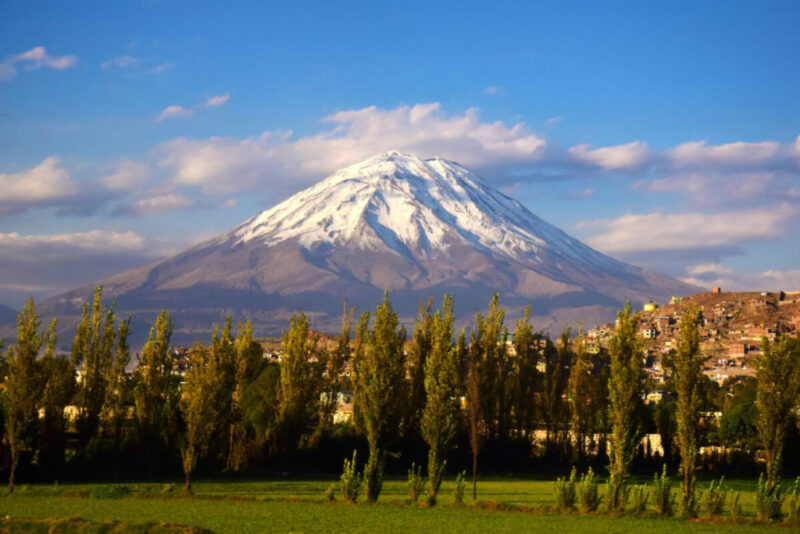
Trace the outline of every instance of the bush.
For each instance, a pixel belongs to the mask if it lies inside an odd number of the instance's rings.
[[[422,469],[413,462],[408,472],[408,483],[407,504],[417,504],[420,495],[425,491],[426,481],[421,473]]]
[[[327,489],[325,493],[325,501],[328,502],[335,502],[336,500],[335,496],[336,488],[336,484],[331,484]]]
[[[89,489],[89,496],[94,499],[117,499],[127,497],[131,492],[130,488],[124,485],[105,485],[101,486],[94,486]]]
[[[795,481],[789,500],[788,511],[788,519],[791,524],[796,525],[800,524],[800,476]]]
[[[586,474],[582,475],[578,487],[577,499],[579,511],[583,514],[594,512],[599,508],[601,498],[599,495],[597,478],[592,469],[590,467]]]
[[[632,488],[630,502],[631,503],[630,512],[634,515],[640,515],[646,511],[650,493],[648,486],[644,485]]]
[[[730,492],[730,517],[735,521],[739,519],[743,516],[743,511],[739,492]]]
[[[556,509],[559,511],[570,511],[575,509],[576,495],[576,480],[577,472],[574,466],[568,479],[559,476],[555,484],[556,504]]]
[[[620,484],[619,489],[612,479],[609,479],[607,485],[607,490],[606,501],[607,511],[611,513],[618,513],[623,512],[628,500],[629,492],[624,483]],[[617,492],[619,496],[618,499],[615,503],[613,497]]]
[[[343,471],[340,480],[340,489],[343,499],[347,502],[356,503],[361,487],[363,479],[357,472],[357,452],[354,450],[352,460],[345,459],[343,465]]]
[[[653,488],[654,507],[660,516],[665,517],[671,515],[673,510],[672,483],[671,479],[668,477],[666,465],[662,466],[662,472],[660,477],[656,474],[654,475]]]
[[[759,477],[756,494],[756,508],[758,520],[767,521],[780,520],[782,517],[782,506],[784,499],[781,484],[777,482],[771,492],[762,473]]]
[[[466,475],[466,471],[463,471],[457,475],[453,492],[453,500],[454,504],[458,505],[462,505],[464,502],[464,498],[466,487],[465,479]]]
[[[721,516],[724,511],[724,507],[728,492],[724,488],[724,476],[717,482],[712,480],[709,484],[708,491],[705,498],[705,503],[708,517],[713,518]]]

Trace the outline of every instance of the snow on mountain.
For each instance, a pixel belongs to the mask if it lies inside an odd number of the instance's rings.
[[[407,322],[415,315],[419,300],[432,296],[439,302],[444,292],[456,293],[456,314],[464,323],[499,290],[511,317],[531,303],[538,328],[556,328],[581,321],[587,326],[610,319],[627,298],[637,303],[693,293],[697,289],[669,277],[621,262],[597,252],[544,221],[458,163],[437,158],[422,160],[413,155],[392,151],[342,169],[317,184],[260,213],[230,231],[168,259],[102,281],[105,295],[116,300],[119,312],[130,313],[143,324],[150,322],[161,307],[175,312],[179,337],[192,341],[204,335],[224,314],[253,319],[258,334],[276,333],[286,326],[290,313],[303,309],[318,329],[336,331],[343,298],[363,310],[372,308],[385,289],[390,289],[392,302]],[[71,324],[93,285],[63,294],[45,303],[46,310]]]

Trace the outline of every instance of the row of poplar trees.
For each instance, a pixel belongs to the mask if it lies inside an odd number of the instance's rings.
[[[283,335],[281,365],[267,363],[248,323],[240,324],[234,337],[229,319],[216,329],[209,344],[197,344],[189,351],[189,365],[184,378],[174,374],[171,341],[174,323],[166,310],[159,315],[131,376],[125,371],[132,365],[129,346],[130,320],[117,320],[113,308],[102,304],[100,287],[77,325],[69,359],[56,356],[55,321],[43,332],[32,300],[18,317],[18,338],[3,355],[5,441],[10,454],[9,489],[13,489],[16,468],[22,456],[34,457],[43,471],[57,471],[65,463],[68,428],[75,437],[70,457],[88,460],[110,450],[123,463],[132,449],[148,459],[174,458],[179,452],[187,489],[199,462],[210,457],[229,471],[241,470],[255,448],[285,453],[333,431],[338,397],[341,391],[353,391],[353,425],[367,440],[369,455],[364,468],[367,501],[375,501],[380,493],[387,454],[395,452],[400,436],[421,436],[428,448],[428,503],[435,504],[446,460],[459,435],[466,435],[472,455],[473,498],[477,497],[478,456],[487,440],[523,440],[530,448],[535,430],[545,429],[544,448],[579,459],[599,451],[596,436],[608,441],[610,508],[624,506],[625,489],[642,432],[640,420],[647,383],[643,369],[643,344],[637,333],[640,318],[627,306],[620,313],[606,354],[589,354],[580,335],[573,337],[567,329],[555,343],[531,327],[528,310],[513,326],[513,352],[506,342],[510,332],[496,294],[486,314],[477,313],[469,331],[454,331],[453,296],[445,296],[441,308],[434,312],[431,300],[421,306],[410,340],[386,294],[375,310],[354,319],[355,309],[344,309],[341,333],[333,347],[323,347],[302,313],[295,314]],[[757,375],[758,434],[767,459],[767,481],[771,492],[778,484],[784,437],[798,398],[800,340],[784,337],[772,345],[765,340]],[[671,383],[677,395],[676,423],[683,482],[681,505],[687,515],[695,509],[695,475],[698,459],[703,357],[699,349],[700,310],[692,307],[682,318],[678,348],[671,359]],[[65,416],[67,405],[78,411],[72,419]]]

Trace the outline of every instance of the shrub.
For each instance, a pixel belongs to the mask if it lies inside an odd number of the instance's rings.
[[[739,492],[730,492],[730,517],[735,521],[739,519],[743,516],[743,511]]]
[[[340,489],[343,499],[347,502],[356,503],[361,487],[363,479],[357,472],[357,452],[354,450],[352,460],[345,459],[343,465],[343,471],[340,480]]]
[[[782,506],[784,499],[780,483],[776,483],[771,492],[762,472],[759,478],[756,494],[756,508],[758,520],[767,521],[780,520],[782,517]]]
[[[420,495],[425,491],[426,481],[422,474],[422,468],[414,463],[413,462],[408,472],[408,483],[407,504],[417,504]]]
[[[599,495],[597,478],[592,469],[590,467],[586,474],[582,475],[578,486],[577,500],[578,498],[578,509],[583,514],[594,512],[599,508],[601,498]]]
[[[789,500],[788,511],[788,519],[791,524],[796,525],[800,524],[800,476],[795,481]]]
[[[665,517],[671,515],[673,507],[672,488],[672,482],[667,473],[666,465],[664,464],[660,478],[657,473],[654,476],[654,485],[653,490],[654,506],[659,515]]]
[[[646,511],[650,493],[648,486],[646,484],[632,488],[630,502],[631,503],[630,512],[634,515],[640,515]]]
[[[458,505],[462,505],[464,501],[464,497],[466,488],[465,475],[466,477],[466,471],[463,471],[457,475],[453,492],[453,500],[454,504]]]
[[[724,511],[724,507],[728,492],[724,488],[724,476],[717,482],[712,480],[709,484],[708,491],[705,498],[705,502],[707,513],[709,518],[713,518],[721,516]]]
[[[556,509],[559,511],[569,511],[574,510],[576,499],[576,480],[577,472],[574,466],[568,479],[561,477],[558,478],[555,484],[556,504]]]
[[[629,492],[624,483],[620,484],[619,490],[613,480],[614,479],[609,479],[607,485],[607,496],[606,501],[607,511],[613,513],[619,513],[623,511],[627,503],[629,495]],[[620,495],[616,504],[612,497],[612,496],[616,494]]]
[[[102,486],[94,486],[89,489],[89,496],[94,499],[116,499],[123,498],[129,495],[131,492],[130,488],[124,485],[104,485]]]
[[[328,502],[335,502],[336,500],[335,495],[336,489],[336,485],[335,483],[330,485],[327,489],[325,493],[325,501]]]

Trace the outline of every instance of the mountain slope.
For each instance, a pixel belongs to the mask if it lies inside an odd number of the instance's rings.
[[[637,303],[693,293],[697,289],[665,276],[615,260],[594,250],[542,220],[459,164],[441,159],[422,160],[412,155],[391,151],[339,171],[314,186],[257,215],[228,232],[166,260],[104,280],[104,295],[117,300],[117,310],[149,323],[161,307],[176,312],[179,337],[187,339],[204,333],[226,313],[253,319],[258,333],[273,333],[285,327],[290,313],[303,308],[317,328],[334,332],[344,297],[361,309],[371,309],[386,288],[402,317],[411,320],[420,300],[432,296],[439,301],[444,292],[456,293],[456,313],[463,321],[486,304],[493,292],[500,291],[512,317],[527,304],[533,305],[539,328],[551,328],[582,320],[585,325],[608,319],[627,298]],[[91,295],[91,286],[63,294],[45,303],[44,311],[72,323],[79,306]]]

